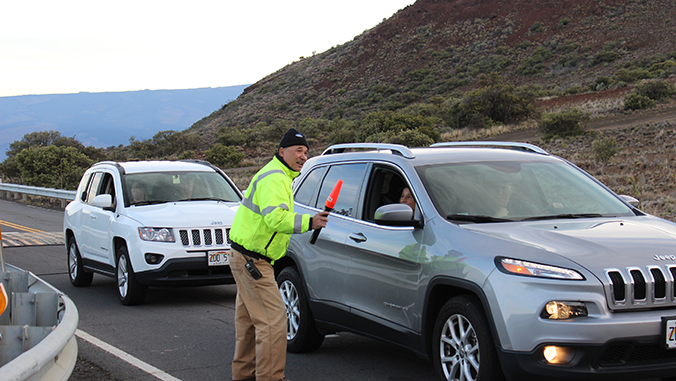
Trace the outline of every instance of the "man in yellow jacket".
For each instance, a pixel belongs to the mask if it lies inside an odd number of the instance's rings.
[[[291,234],[299,234],[326,226],[328,212],[320,212],[313,216],[295,213],[292,191],[292,182],[299,174],[306,160],[309,146],[305,137],[293,128],[283,135],[276,156],[253,177],[235,217],[230,233],[231,240],[230,265],[237,287],[235,320],[236,338],[234,358],[232,364],[233,380],[260,381],[285,381],[286,341],[287,321],[285,308],[275,280],[273,265],[275,261],[286,255]]]

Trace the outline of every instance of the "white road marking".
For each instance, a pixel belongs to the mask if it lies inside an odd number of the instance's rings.
[[[182,381],[179,379],[174,377],[159,369],[154,367],[123,351],[81,330],[77,329],[75,333],[76,336],[98,347],[113,355],[134,366],[150,374],[163,381]]]

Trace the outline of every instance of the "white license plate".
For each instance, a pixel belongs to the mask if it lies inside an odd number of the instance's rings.
[[[207,254],[208,266],[218,266],[229,265],[229,251],[225,250],[221,250],[217,251],[208,251]]]
[[[676,349],[676,317],[664,317],[662,318],[664,330],[663,331],[664,344],[666,349]]]

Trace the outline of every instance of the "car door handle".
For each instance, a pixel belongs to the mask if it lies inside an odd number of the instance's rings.
[[[366,235],[365,237],[363,233],[353,233],[349,235],[349,238],[358,243],[364,242],[367,240]]]
[[[93,214],[90,214],[90,218],[94,220],[98,217],[97,216]]]

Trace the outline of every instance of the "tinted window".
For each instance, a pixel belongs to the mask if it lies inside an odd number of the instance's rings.
[[[360,190],[366,165],[365,163],[353,164],[335,165],[330,168],[322,184],[316,206],[323,209],[325,201],[339,179],[343,180],[341,191],[334,207],[334,212],[340,214],[351,217],[355,217],[358,202],[359,190]]]
[[[299,187],[294,197],[294,201],[305,205],[314,206],[316,205],[316,190],[321,181],[322,178],[326,172],[327,167],[321,167],[316,169],[315,169],[307,176],[303,182]]]

